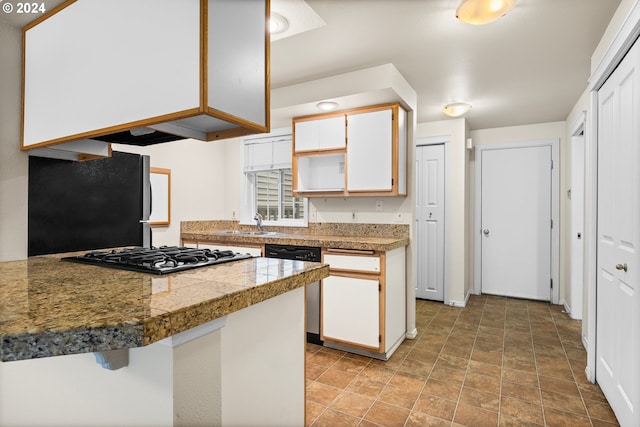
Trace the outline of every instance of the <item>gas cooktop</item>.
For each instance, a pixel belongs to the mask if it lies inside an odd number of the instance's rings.
[[[64,261],[69,261],[107,267],[161,275],[190,269],[214,265],[244,259],[251,258],[251,255],[234,252],[230,250],[200,249],[172,246],[162,246],[147,248],[137,247],[106,251],[92,251],[83,255],[63,258]]]

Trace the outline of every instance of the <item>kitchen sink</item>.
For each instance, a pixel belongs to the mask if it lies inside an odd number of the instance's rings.
[[[279,234],[281,234],[277,232],[267,231],[260,231],[254,230],[250,231],[240,230],[226,230],[222,231],[218,231],[214,234],[235,235],[258,236],[271,236]]]

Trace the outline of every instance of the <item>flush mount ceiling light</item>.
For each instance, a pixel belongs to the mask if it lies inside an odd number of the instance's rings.
[[[289,23],[287,19],[283,16],[275,12],[271,12],[270,19],[270,25],[269,30],[271,34],[279,34],[285,32],[289,27]]]
[[[329,101],[322,101],[317,104],[317,107],[325,111],[332,111],[338,108],[339,104],[337,102]]]
[[[464,114],[470,110],[471,106],[470,104],[463,102],[455,102],[449,104],[444,107],[442,111],[446,114],[452,117],[458,117]]]
[[[494,21],[508,13],[515,6],[515,0],[462,0],[462,1],[456,11],[456,17],[463,22],[475,25],[482,25]]]

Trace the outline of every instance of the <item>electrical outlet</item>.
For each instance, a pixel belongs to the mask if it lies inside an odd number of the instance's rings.
[[[233,220],[237,219],[237,212],[236,210],[232,210],[232,219],[235,219]]]
[[[357,219],[357,211],[355,210],[354,209],[351,213],[351,219],[354,221],[358,220]]]
[[[316,221],[317,219],[317,210],[313,208],[309,210],[309,220],[312,221]]]
[[[377,200],[376,203],[376,211],[378,212],[382,212],[383,210],[383,201],[381,200]]]

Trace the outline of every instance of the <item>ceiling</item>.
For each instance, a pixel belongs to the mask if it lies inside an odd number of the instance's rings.
[[[271,84],[274,89],[380,65],[392,63],[417,92],[417,123],[447,119],[440,109],[451,101],[467,101],[474,106],[466,116],[470,129],[479,129],[565,120],[568,114],[586,88],[592,54],[621,0],[518,0],[514,9],[504,17],[490,25],[474,26],[457,21],[454,14],[460,0],[305,0],[307,4],[326,24],[288,37],[273,39],[271,47]],[[296,16],[300,16],[300,0],[272,0],[272,7],[288,18],[294,28]],[[33,20],[34,16],[2,13],[0,21],[21,27]],[[62,0],[44,0],[47,11],[59,4]],[[287,9],[292,9],[293,17],[286,16]],[[0,3],[15,3],[6,0]]]

